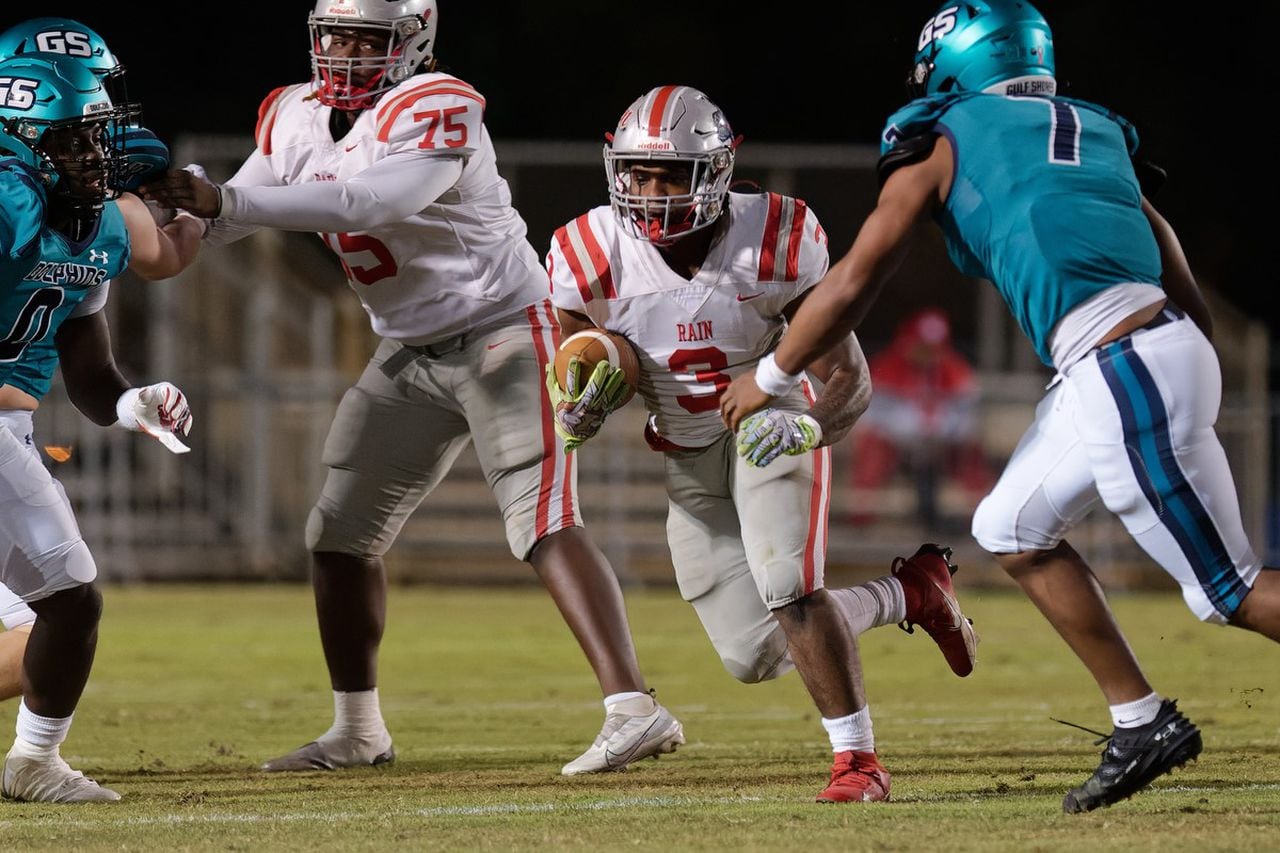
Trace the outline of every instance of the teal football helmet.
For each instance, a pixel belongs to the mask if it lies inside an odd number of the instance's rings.
[[[992,92],[1011,95],[1053,95],[1056,91],[1052,34],[1044,17],[1030,3],[1019,0],[972,0],[946,3],[929,20],[920,33],[914,65],[906,84],[912,98],[956,92]]]
[[[45,54],[14,57],[0,62],[0,156],[13,156],[39,174],[46,186],[65,196],[77,209],[99,207],[104,200],[119,194],[115,184],[121,168],[120,138],[131,117],[130,107],[114,105],[99,78],[78,62]],[[87,130],[95,132],[66,145],[67,137]]]
[[[21,22],[0,33],[0,60],[35,54],[51,54],[65,56],[79,61],[103,81],[109,95],[117,104],[126,100],[123,85],[124,67],[108,47],[104,39],[89,27],[71,19],[56,17],[41,17]]]

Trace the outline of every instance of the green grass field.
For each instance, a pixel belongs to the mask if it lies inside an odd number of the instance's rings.
[[[1090,736],[1049,720],[1052,715],[1109,731],[1105,707],[1078,663],[1017,593],[962,590],[962,598],[983,636],[977,671],[967,680],[954,678],[927,636],[880,628],[861,642],[879,749],[894,778],[891,804],[816,806],[830,758],[824,732],[795,674],[770,684],[740,685],[723,672],[692,611],[672,591],[634,592],[627,597],[642,663],[661,699],[684,721],[689,742],[680,752],[618,774],[565,779],[557,768],[587,745],[600,726],[602,711],[589,670],[546,596],[536,590],[393,589],[381,680],[383,707],[400,755],[394,766],[338,774],[264,775],[255,765],[324,731],[332,712],[308,591],[301,587],[109,587],[97,666],[64,753],[73,763],[124,794],[122,804],[61,808],[0,802],[0,846],[7,850],[519,849],[564,848],[665,850],[1274,849],[1280,837],[1280,652],[1255,636],[1198,624],[1174,595],[1118,597],[1114,605],[1154,683],[1204,729],[1206,748],[1201,760],[1131,801],[1086,816],[1062,815],[1061,794],[1090,773],[1099,753]],[[11,734],[16,703],[0,705],[0,729]]]

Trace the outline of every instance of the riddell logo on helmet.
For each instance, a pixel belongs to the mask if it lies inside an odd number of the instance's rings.
[[[639,143],[635,147],[640,150],[672,150],[675,146],[668,140],[655,140],[653,141]]]

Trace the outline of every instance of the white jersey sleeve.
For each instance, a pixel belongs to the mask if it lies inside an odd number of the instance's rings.
[[[550,281],[551,301],[557,308],[582,314],[587,313],[587,303],[595,295],[604,296],[605,280],[611,282],[610,259],[601,249],[589,222],[589,214],[584,214],[554,232],[546,258],[546,266]],[[579,287],[585,287],[586,295]]]
[[[375,115],[376,141],[384,146],[387,156],[409,151],[421,155],[448,156],[468,156],[476,152],[481,142],[485,102],[484,98],[469,84],[450,76],[442,77],[395,89],[378,104]]]
[[[460,159],[423,156],[411,150],[388,155],[346,180],[285,186],[249,187],[223,186],[222,191],[222,210],[219,219],[287,230],[334,232],[366,230],[401,220],[426,208],[454,185],[462,175],[463,165]]]
[[[816,216],[803,200],[769,192],[765,198],[752,205],[753,213],[764,215],[757,258],[758,281],[772,292],[767,300],[780,313],[788,305],[819,282],[829,268],[828,239]]]

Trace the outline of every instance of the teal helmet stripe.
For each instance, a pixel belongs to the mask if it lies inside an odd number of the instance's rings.
[[[982,92],[1007,81],[1030,80],[1046,81],[1054,77],[1054,56],[1052,34],[1044,16],[1025,0],[977,0],[973,2],[950,2],[942,5],[921,30],[908,87],[913,97],[958,92]]]

